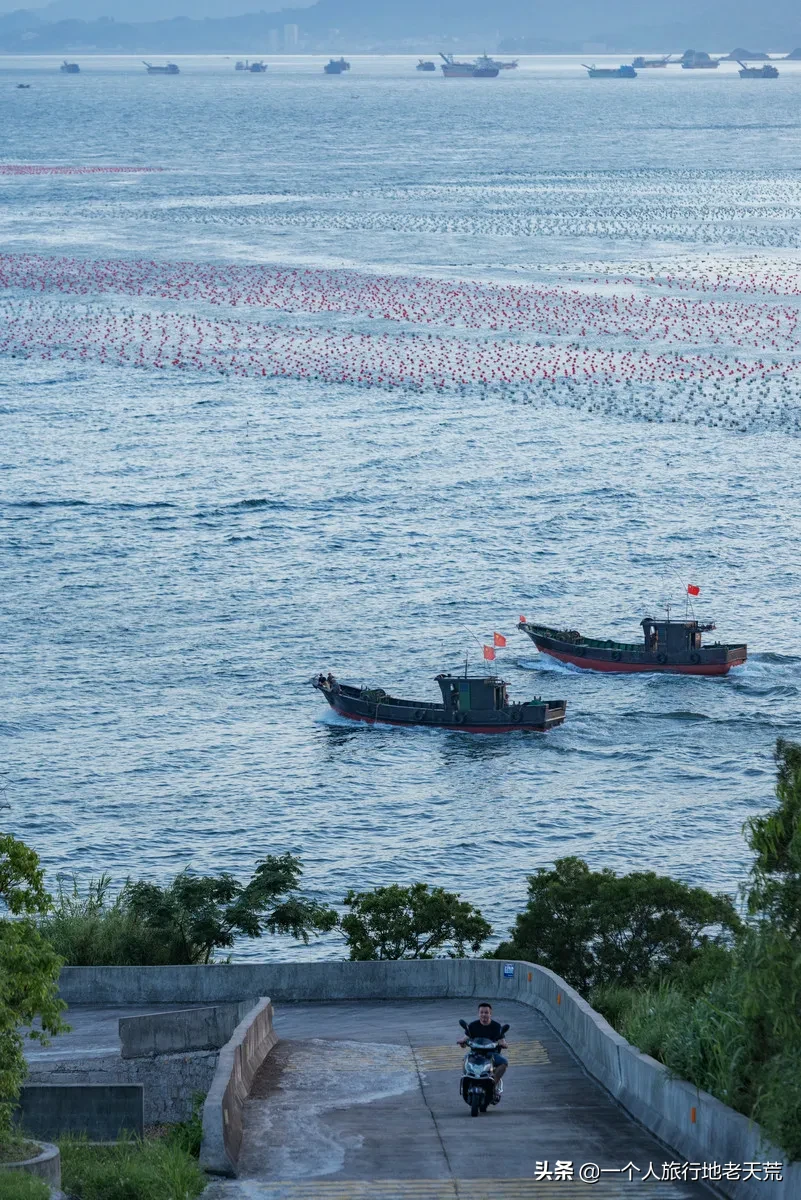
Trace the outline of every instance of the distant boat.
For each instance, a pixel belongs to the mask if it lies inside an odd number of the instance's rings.
[[[330,75],[338,75],[350,69],[350,63],[345,60],[343,56],[336,60],[332,59],[324,66],[324,72]]]
[[[649,59],[642,56],[636,57],[632,63],[633,67],[639,69],[647,69],[662,68],[666,67],[671,60],[671,56],[668,55],[661,58],[655,59]]]
[[[80,74],[80,68],[79,64],[65,60],[60,67],[60,71],[63,73],[76,74]]]
[[[154,65],[144,62],[148,74],[171,75],[175,75],[179,74],[179,67],[173,63],[169,63],[165,65]]]
[[[589,66],[586,64],[581,64],[587,71],[590,78],[637,78],[637,73],[632,65],[622,65],[616,68]]]
[[[770,64],[765,64],[760,67],[748,67],[744,62],[739,62],[740,69],[739,74],[740,78],[751,78],[760,79],[777,78],[779,73],[776,67]]]
[[[436,72],[436,65],[433,61],[420,59],[415,70],[429,72]]]
[[[508,70],[517,69],[519,65],[519,60],[513,60],[505,61],[499,60],[490,60],[501,70]]]
[[[440,56],[443,60],[441,67],[444,78],[495,78],[499,73],[499,66],[484,54],[472,62],[463,62],[454,60],[453,55],[441,53]]]
[[[250,73],[263,73],[267,71],[267,65],[261,61],[257,61],[250,64],[248,69]]]
[[[701,51],[688,50],[682,55],[681,62],[682,69],[717,69],[720,60],[711,58],[707,52]]]

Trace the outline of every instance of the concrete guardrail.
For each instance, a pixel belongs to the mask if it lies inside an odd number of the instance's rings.
[[[126,1059],[213,1049],[219,1049],[230,1039],[234,1031],[257,1001],[252,997],[238,1002],[227,1002],[206,1007],[199,1007],[120,1018],[118,1023],[122,1058]]]
[[[766,1141],[759,1127],[708,1094],[679,1079],[672,1078],[664,1066],[633,1047],[556,974],[533,963],[456,959],[394,962],[307,962],[135,968],[64,968],[61,977],[61,995],[70,1004],[233,1002],[249,995],[269,995],[273,1002],[468,998],[509,999],[532,1006],[545,1017],[586,1069],[634,1118],[675,1152],[677,1162],[712,1164],[782,1162],[783,1152]],[[801,1163],[785,1164],[782,1179],[766,1185],[761,1179],[719,1180],[714,1186],[733,1200],[767,1200],[797,1200],[801,1194]],[[226,1152],[228,1164],[235,1168],[234,1138]]]
[[[273,1011],[270,999],[265,997],[255,1005],[237,1027],[228,1043],[221,1049],[216,1071],[203,1108],[200,1165],[209,1173],[228,1176],[235,1176],[243,1133],[243,1111],[256,1073],[277,1041],[272,1022]]]

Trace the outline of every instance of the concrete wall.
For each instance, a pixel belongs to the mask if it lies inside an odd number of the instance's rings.
[[[184,1054],[122,1060],[117,1054],[49,1061],[44,1059],[30,1065],[28,1080],[29,1084],[72,1085],[114,1085],[121,1084],[142,1085],[144,1089],[144,1121],[146,1125],[169,1124],[185,1120],[191,1116],[194,1095],[205,1095],[211,1084],[217,1064],[218,1051],[202,1051]]]
[[[202,1008],[196,1008],[119,1018],[119,1031],[122,1058],[126,1059],[220,1048],[230,1039],[234,1031],[255,1003],[255,997],[237,1002],[225,1003]]]
[[[383,1000],[449,997],[504,999],[527,1003],[542,1013],[585,1067],[636,1119],[675,1151],[675,1158],[683,1162],[733,1163],[783,1161],[782,1151],[764,1142],[759,1127],[703,1092],[682,1081],[671,1078],[664,1067],[626,1042],[572,989],[547,969],[525,962],[506,964],[497,960],[436,960],[421,962],[350,962],[230,964],[201,967],[133,968],[64,968],[60,988],[67,1003],[184,1003],[236,1001],[250,995],[269,995],[274,1002],[326,1000]],[[801,1195],[801,1162],[785,1167],[783,1181],[768,1184],[772,1200],[797,1200]],[[720,1192],[736,1200],[764,1200],[766,1185],[757,1180],[717,1182]],[[515,968],[512,975],[503,974],[506,965]]]
[[[65,1134],[84,1136],[89,1140],[100,1142],[114,1141],[125,1134],[142,1136],[144,1127],[143,1089],[141,1085],[29,1085],[22,1087],[15,1118],[26,1132],[37,1138],[51,1141]]]
[[[255,1074],[277,1041],[272,1022],[273,1010],[269,998],[262,998],[237,1028],[228,1044],[221,1050],[216,1073],[205,1102],[203,1113],[203,1132],[199,1164],[208,1172],[228,1176],[235,1175],[242,1140],[244,1103],[249,1096]]]

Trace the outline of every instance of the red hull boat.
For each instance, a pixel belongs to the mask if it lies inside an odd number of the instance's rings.
[[[583,669],[617,673],[661,672],[705,676],[725,676],[732,667],[743,665],[747,657],[747,646],[743,644],[702,643],[702,633],[716,629],[713,624],[700,624],[694,620],[657,620],[647,616],[642,622],[643,642],[637,644],[585,637],[575,630],[561,630],[521,620],[517,627],[529,636],[541,652]]]

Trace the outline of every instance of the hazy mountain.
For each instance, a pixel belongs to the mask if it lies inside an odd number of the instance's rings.
[[[181,17],[194,20],[219,19],[251,14],[256,11],[273,12],[285,8],[306,7],[315,0],[229,0],[51,0],[38,10],[41,19],[53,22],[66,19],[92,21],[105,16],[125,23],[149,23]]]
[[[0,17],[0,49],[39,51],[90,48],[126,51],[215,52],[240,51],[286,21],[299,24],[303,49],[437,49],[469,44],[472,50],[501,46],[525,52],[615,50],[679,51],[691,46],[723,51],[737,45],[789,50],[801,44],[801,9],[794,0],[766,0],[758,6],[746,0],[672,0],[668,7],[663,0],[564,0],[559,4],[537,0],[498,0],[490,6],[483,0],[384,0],[320,0],[308,7],[294,7],[305,0],[259,0],[262,12],[247,12],[255,0],[52,0],[46,8]]]

